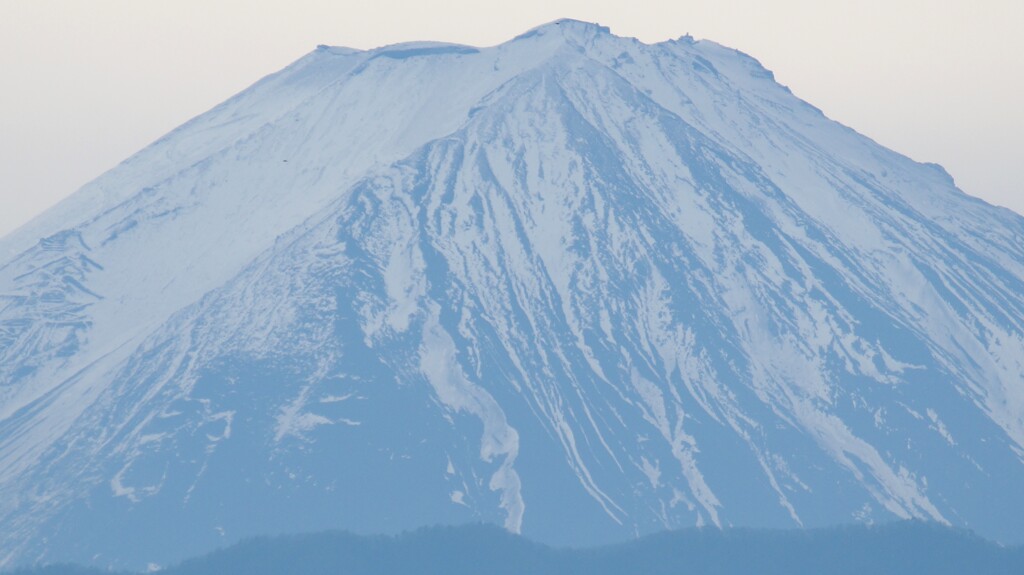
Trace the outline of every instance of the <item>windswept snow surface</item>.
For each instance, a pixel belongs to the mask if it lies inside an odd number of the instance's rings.
[[[963,194],[940,167],[912,162],[833,122],[793,95],[747,55],[688,37],[651,46],[581,22],[563,19],[490,49],[421,42],[363,51],[323,47],[162,138],[0,243],[0,565],[63,560],[131,567],[169,563],[249,535],[329,528],[385,533],[427,524],[488,520],[551,543],[596,543],[688,525],[809,526],[915,517],[965,526],[1006,543],[1024,539],[1024,218]]]

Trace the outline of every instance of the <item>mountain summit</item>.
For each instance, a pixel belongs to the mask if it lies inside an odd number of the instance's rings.
[[[649,45],[582,22],[561,19],[492,48],[414,42],[365,51],[323,47],[172,132],[0,242],[0,563],[70,560],[109,566],[161,565],[254,535],[335,528],[388,533],[430,524],[488,521],[552,544],[596,544],[683,525],[814,526],[916,517],[966,527],[1003,542],[1022,542],[1024,495],[1024,218],[963,194],[941,168],[911,161],[834,122],[778,84],[757,61],[732,49],[689,38]]]

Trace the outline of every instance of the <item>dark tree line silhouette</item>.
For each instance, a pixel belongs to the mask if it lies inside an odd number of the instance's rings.
[[[661,533],[625,543],[584,549],[557,549],[538,544],[490,525],[426,528],[396,536],[361,536],[343,532],[333,532],[252,539],[163,570],[165,575],[521,575],[856,575],[905,575],[910,573],[996,575],[1024,574],[1024,547],[1001,547],[964,530],[914,521],[874,526],[861,525],[812,530],[692,529]],[[14,571],[18,575],[109,575],[113,572],[66,565],[56,565]]]

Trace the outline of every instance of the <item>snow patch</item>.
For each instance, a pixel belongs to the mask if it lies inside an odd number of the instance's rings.
[[[456,348],[451,338],[438,321],[438,306],[431,303],[428,320],[424,324],[422,345],[420,349],[420,370],[427,378],[439,400],[452,411],[470,413],[483,423],[483,433],[481,438],[480,459],[488,463],[500,458],[498,469],[492,475],[488,484],[491,490],[500,492],[500,506],[506,511],[505,528],[514,533],[521,533],[525,504],[522,497],[520,479],[514,467],[519,451],[518,433],[507,421],[504,413],[497,401],[484,389],[466,378],[458,361]]]

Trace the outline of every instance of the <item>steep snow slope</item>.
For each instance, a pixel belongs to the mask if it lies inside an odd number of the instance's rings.
[[[811,525],[917,517],[964,525],[1005,541],[1020,541],[1024,474],[1024,219],[962,194],[940,167],[912,163],[826,118],[778,85],[755,60],[709,42],[679,41],[647,45],[580,22],[559,20],[491,49],[420,43],[362,52],[324,47],[157,142],[0,244],[7,258],[0,275],[0,545],[6,562],[65,559],[134,566],[166,562],[253,534],[336,527],[372,532],[483,518],[555,543],[598,542],[683,525]]]

